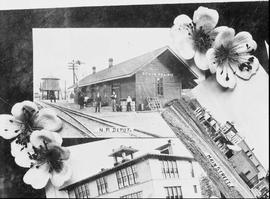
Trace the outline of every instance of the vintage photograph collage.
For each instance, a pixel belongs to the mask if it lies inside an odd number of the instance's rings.
[[[0,5],[0,198],[205,198],[269,198],[269,24],[269,1],[263,1],[167,1],[144,3],[137,0],[135,4],[113,1],[109,4],[33,7],[25,1],[25,5],[9,7],[1,0]]]

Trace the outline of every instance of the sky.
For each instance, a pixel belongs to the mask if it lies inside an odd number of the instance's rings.
[[[67,88],[73,84],[73,80],[72,71],[68,69],[68,63],[74,60],[79,60],[84,63],[78,68],[78,78],[80,79],[92,73],[92,67],[95,66],[97,71],[101,70],[108,67],[108,59],[113,58],[113,63],[116,64],[142,54],[149,52],[167,45],[171,45],[171,40],[169,28],[49,28],[43,29],[33,29],[33,60],[34,88],[34,92],[38,91],[41,78],[52,75],[61,79],[61,86],[63,90],[65,87],[65,80]]]

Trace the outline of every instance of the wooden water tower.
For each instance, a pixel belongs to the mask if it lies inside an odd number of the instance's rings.
[[[60,90],[60,85],[59,80],[61,79],[51,76],[47,76],[49,77],[41,78],[42,81],[40,85],[40,90],[42,97],[42,99],[50,99],[50,97],[53,93],[57,100],[59,100],[59,95],[61,88]]]

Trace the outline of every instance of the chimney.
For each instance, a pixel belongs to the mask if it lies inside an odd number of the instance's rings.
[[[113,58],[109,58],[108,62],[109,60],[109,67],[110,69],[113,65]]]
[[[96,67],[94,65],[92,68],[93,73],[92,71],[92,74],[94,74],[96,73]]]

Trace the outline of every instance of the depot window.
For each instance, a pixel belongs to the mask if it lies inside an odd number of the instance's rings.
[[[163,86],[163,78],[157,78],[156,82],[157,86],[157,95],[162,96],[163,96],[163,89],[164,91]]]

